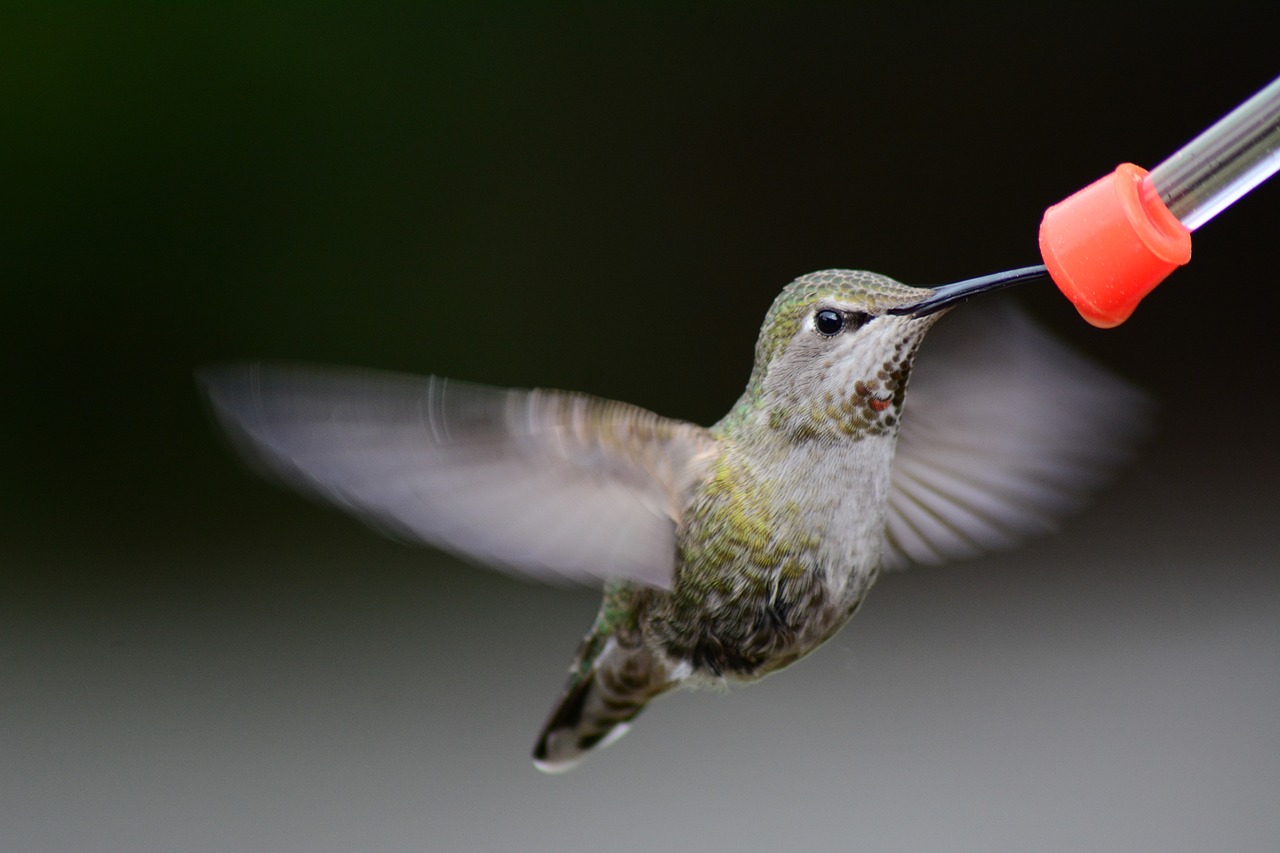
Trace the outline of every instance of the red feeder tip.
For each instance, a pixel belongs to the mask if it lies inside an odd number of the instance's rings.
[[[1116,170],[1047,210],[1040,227],[1039,241],[1042,257],[1054,282],[1088,322],[1100,328],[1115,327],[1126,320],[1141,300],[1174,270],[1191,259],[1191,233],[1170,211],[1146,178],[1147,171],[1133,164],[1121,164]]]

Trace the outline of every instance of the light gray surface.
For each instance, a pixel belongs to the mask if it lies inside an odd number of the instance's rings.
[[[2,606],[0,674],[1,823],[6,851],[695,850],[1273,850],[1280,835],[1280,666],[1280,536],[1273,521],[1275,486],[1260,482],[1241,492],[1207,464],[1173,480],[1139,467],[1063,535],[1007,556],[886,577],[848,628],[814,657],[753,687],[727,694],[684,694],[655,703],[628,736],[565,777],[543,777],[529,764],[527,750],[595,603],[593,595],[522,584],[381,542],[351,526],[317,546],[225,547],[201,558],[210,578],[79,598],[36,584]]]

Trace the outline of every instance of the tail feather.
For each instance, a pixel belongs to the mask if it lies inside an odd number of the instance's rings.
[[[643,647],[625,648],[611,637],[602,646],[590,636],[584,646],[584,654],[593,646],[601,650],[589,664],[584,659],[575,667],[564,692],[544,727],[533,753],[534,765],[548,774],[564,772],[576,766],[591,749],[608,745],[628,731],[630,722],[651,699],[675,686],[666,667]]]

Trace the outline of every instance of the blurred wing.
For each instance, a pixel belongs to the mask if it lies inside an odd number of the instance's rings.
[[[624,404],[565,392],[504,390],[434,378],[334,369],[245,365],[208,370],[199,376],[220,422],[247,458],[294,488],[332,502],[393,535],[443,548],[490,565],[549,580],[627,578],[662,587],[671,585],[678,506],[696,458],[712,441],[703,429]]]
[[[909,561],[936,563],[1012,546],[1027,536],[1052,531],[1058,517],[1078,506],[1087,491],[1100,483],[1142,431],[1149,406],[1144,395],[1053,339],[1019,311],[997,304],[994,311],[966,309],[942,320],[925,341],[909,384],[892,472],[885,558],[885,566],[900,566]]]

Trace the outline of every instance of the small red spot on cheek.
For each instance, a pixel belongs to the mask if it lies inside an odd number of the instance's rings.
[[[877,412],[882,412],[889,408],[891,400],[876,398],[871,398],[868,403],[872,409]]]

